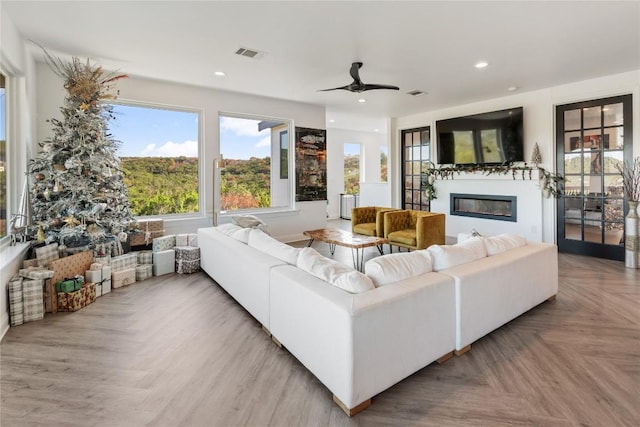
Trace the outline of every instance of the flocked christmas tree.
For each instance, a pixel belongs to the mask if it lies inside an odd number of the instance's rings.
[[[34,180],[31,194],[34,232],[39,239],[48,242],[57,242],[62,246],[88,246],[94,248],[126,240],[126,232],[136,228],[136,222],[130,209],[127,188],[124,182],[119,159],[116,155],[118,144],[108,132],[108,121],[114,119],[111,106],[104,100],[116,98],[111,93],[114,82],[126,75],[107,73],[102,68],[73,58],[69,63],[46,54],[47,61],[55,73],[63,79],[67,94],[61,108],[62,120],[50,119],[53,135],[40,144],[41,150],[37,157],[29,161],[29,172]]]

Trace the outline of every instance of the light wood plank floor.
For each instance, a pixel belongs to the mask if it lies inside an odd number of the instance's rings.
[[[371,407],[350,419],[332,402],[331,393],[288,352],[275,346],[252,317],[204,273],[156,277],[112,292],[77,313],[48,315],[45,319],[10,329],[0,345],[1,405],[1,426],[494,426],[640,426],[640,270],[625,269],[623,263],[563,254],[559,256],[560,288],[557,301],[544,303],[475,343],[470,352],[439,365],[432,364],[375,397]],[[350,250],[338,247],[335,257],[351,263]],[[314,247],[328,254],[327,245],[318,241]],[[376,248],[369,248],[364,258],[376,256]]]

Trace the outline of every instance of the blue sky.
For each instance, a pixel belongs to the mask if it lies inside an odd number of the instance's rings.
[[[174,157],[179,156],[196,157],[198,152],[198,114],[194,112],[158,109],[147,107],[132,106],[115,104],[114,109],[115,118],[109,122],[109,130],[115,140],[123,141],[118,150],[119,157]],[[258,132],[257,127],[258,120],[237,119],[223,116],[220,127],[223,158],[232,159],[247,159],[252,156],[261,157],[269,156],[269,131]],[[216,116],[213,120],[219,120]]]

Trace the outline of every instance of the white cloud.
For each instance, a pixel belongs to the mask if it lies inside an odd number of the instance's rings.
[[[222,131],[228,131],[232,132],[237,135],[244,136],[258,136],[263,134],[258,129],[258,125],[259,121],[255,120],[245,119],[241,119],[229,117],[221,117],[220,122],[220,127]]]
[[[181,156],[190,157],[198,157],[198,145],[197,141],[188,140],[180,143],[169,141],[158,147],[154,144],[148,144],[142,151],[141,156],[152,157],[177,157]]]
[[[256,148],[270,147],[271,145],[271,136],[269,135],[261,139],[255,145]]]

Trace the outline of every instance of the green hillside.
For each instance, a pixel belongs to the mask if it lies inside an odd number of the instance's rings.
[[[125,181],[129,188],[129,198],[132,210],[136,216],[193,213],[199,211],[198,159],[191,157],[122,157],[121,167],[125,174]],[[270,157],[261,159],[255,158],[244,160],[225,159],[226,166],[221,172],[221,210],[230,210],[270,206]]]

